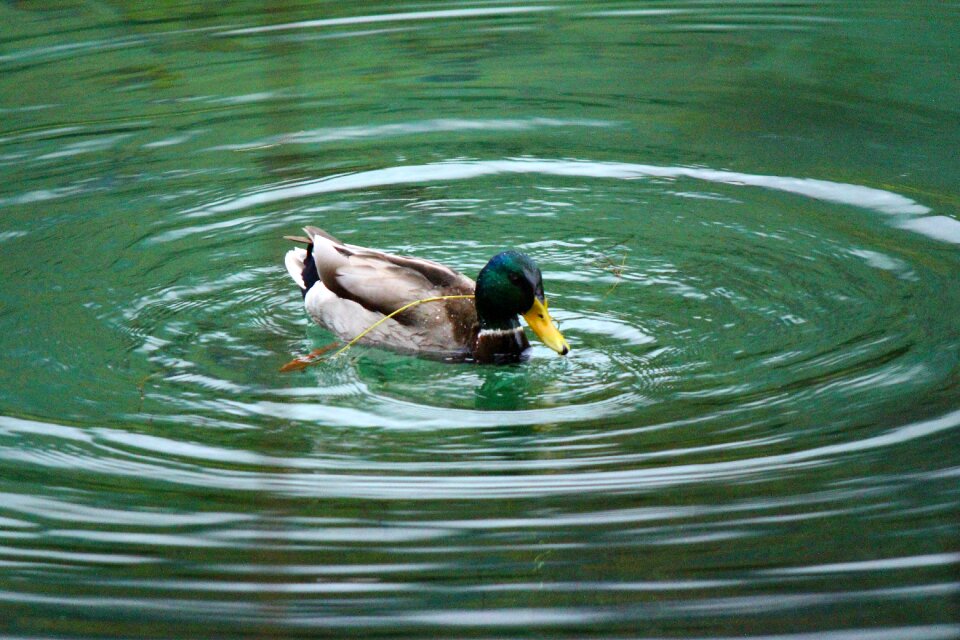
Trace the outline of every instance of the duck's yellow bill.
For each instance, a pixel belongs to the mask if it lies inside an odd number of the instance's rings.
[[[566,355],[570,350],[569,345],[554,324],[547,310],[546,301],[542,302],[535,298],[532,307],[522,315],[531,328],[546,345],[562,355]]]

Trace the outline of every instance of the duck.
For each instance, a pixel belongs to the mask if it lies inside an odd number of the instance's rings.
[[[544,344],[563,356],[571,349],[549,314],[541,270],[532,258],[516,250],[506,250],[492,257],[478,273],[476,281],[449,267],[427,259],[399,255],[346,243],[316,226],[306,226],[303,236],[284,236],[301,245],[285,252],[284,267],[301,291],[306,312],[316,322],[346,341],[364,333],[361,343],[392,350],[450,360],[483,363],[513,363],[527,358],[530,344],[519,321],[521,316]],[[396,312],[415,301],[450,296],[459,297],[425,302]]]

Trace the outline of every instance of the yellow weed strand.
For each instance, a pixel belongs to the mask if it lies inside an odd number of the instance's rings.
[[[413,301],[401,307],[387,315],[368,327],[358,335],[351,340],[343,347],[333,354],[332,358],[338,357],[381,324],[393,317],[413,307],[423,303],[448,300],[463,299],[473,299],[474,295],[459,295],[439,296],[426,298]]]

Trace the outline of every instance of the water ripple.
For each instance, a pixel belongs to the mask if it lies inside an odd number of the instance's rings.
[[[528,14],[554,10],[552,6],[503,6],[501,7],[477,8],[408,12],[311,20],[229,30],[221,32],[221,36],[237,36],[300,29],[389,22],[468,18],[494,16]]]
[[[751,186],[792,193],[827,202],[864,208],[895,217],[897,226],[943,241],[955,242],[960,232],[960,222],[945,216],[931,216],[920,218],[903,218],[930,213],[930,208],[899,194],[875,188],[816,179],[758,175],[727,171],[686,167],[667,167],[622,163],[554,160],[525,158],[524,159],[462,162],[447,162],[427,165],[394,167],[355,174],[349,174],[259,189],[254,193],[219,202],[184,213],[191,218],[226,213],[286,200],[334,192],[392,185],[468,179],[505,173],[537,173],[549,175],[623,179],[654,178],[689,178],[725,184]],[[176,239],[191,230],[183,229],[155,237],[153,241],[160,242]]]
[[[281,12],[244,2],[233,6],[72,3],[70,11],[52,11],[36,2],[1,3],[0,210],[4,272],[0,302],[0,632],[17,637],[563,636],[871,640],[960,638],[956,617],[960,346],[956,200],[951,65],[957,45],[929,25],[951,24],[950,9],[876,3],[602,2],[329,7],[288,3]],[[527,362],[502,368],[438,362],[361,346],[295,374],[280,374],[281,365],[334,339],[310,322],[282,264],[286,234],[316,223],[350,242],[438,260],[473,276],[493,253],[511,245],[537,258],[555,316],[574,349],[565,359],[536,342]]]
[[[792,470],[846,462],[852,453],[890,447],[957,428],[960,424],[960,410],[937,418],[904,426],[870,438],[787,453],[725,461],[682,464],[674,463],[667,466],[604,471],[579,470],[572,474],[563,460],[552,466],[549,474],[526,473],[516,476],[514,471],[493,475],[457,475],[458,465],[441,465],[444,474],[419,475],[401,466],[374,475],[358,460],[349,474],[325,472],[323,462],[315,463],[316,472],[242,472],[183,464],[173,465],[169,455],[185,454],[207,460],[208,451],[183,444],[154,438],[131,437],[126,433],[101,431],[96,439],[147,448],[148,458],[115,457],[109,460],[100,453],[80,451],[53,459],[41,451],[13,455],[8,449],[3,456],[10,461],[131,477],[162,477],[166,482],[238,490],[263,490],[265,485],[282,494],[303,496],[368,498],[385,500],[492,499],[540,497],[588,492],[593,495],[624,492],[647,492],[692,484],[755,481],[783,476]],[[45,430],[47,425],[5,418],[0,421],[4,434]],[[492,465],[494,471],[505,472],[510,466]],[[232,456],[233,463],[243,460],[243,453]],[[301,465],[275,461],[294,469]],[[159,449],[148,448],[162,443]],[[260,463],[270,465],[269,459]]]

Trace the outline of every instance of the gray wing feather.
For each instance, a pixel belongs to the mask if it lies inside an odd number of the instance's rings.
[[[319,279],[306,293],[305,306],[313,319],[348,340],[387,315],[414,301],[442,295],[472,294],[475,286],[473,280],[439,263],[417,258],[398,256],[354,245],[342,243],[329,234],[315,227],[306,227],[305,231],[313,245],[312,257]],[[445,351],[463,350],[464,336],[475,319],[471,301],[456,300],[417,305],[383,322],[362,341],[370,343],[379,343],[402,349]],[[292,276],[296,258],[306,259],[306,250],[298,249],[288,264]],[[450,313],[455,308],[458,321],[454,322]]]

